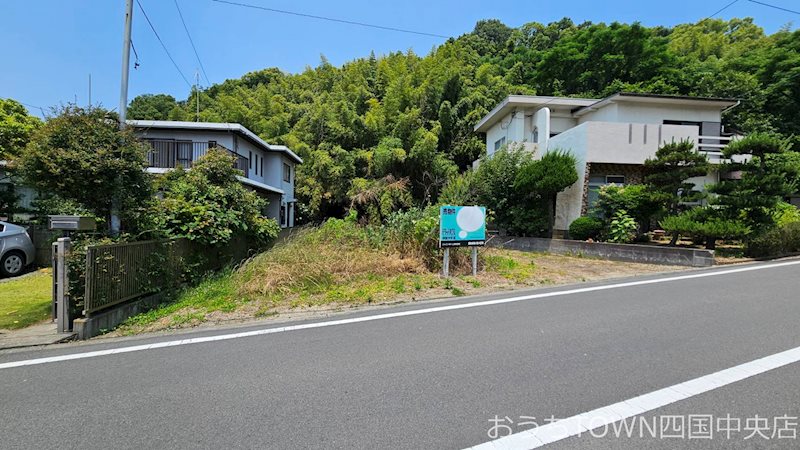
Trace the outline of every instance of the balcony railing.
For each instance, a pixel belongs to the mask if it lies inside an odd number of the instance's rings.
[[[189,168],[201,157],[205,155],[210,149],[215,147],[226,151],[231,155],[235,157],[234,168],[241,170],[247,178],[249,175],[249,159],[213,141],[201,142],[149,139],[144,140],[151,146],[151,150],[147,153],[147,161],[149,166],[155,168],[165,168],[170,169],[178,167]]]
[[[722,149],[728,145],[732,141],[733,137],[731,136],[706,136],[700,135],[698,138],[698,150],[709,153],[721,154]]]

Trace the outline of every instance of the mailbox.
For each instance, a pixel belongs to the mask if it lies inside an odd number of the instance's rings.
[[[77,231],[92,231],[96,230],[96,219],[92,217],[68,215],[49,215],[49,228],[52,230]]]

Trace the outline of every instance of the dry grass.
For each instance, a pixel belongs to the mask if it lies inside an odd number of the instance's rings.
[[[402,255],[389,250],[371,247],[362,239],[350,236],[338,239],[328,233],[323,233],[318,230],[305,229],[301,231],[292,239],[254,258],[242,267],[234,276],[240,296],[255,298],[279,295],[286,296],[298,291],[317,292],[324,292],[336,286],[353,282],[367,274],[380,277],[388,277],[400,274],[424,273],[426,269],[421,259],[412,256]]]

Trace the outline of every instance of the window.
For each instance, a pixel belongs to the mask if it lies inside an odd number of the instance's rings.
[[[607,175],[606,178],[606,184],[613,184],[624,185],[626,180],[625,176],[623,175]]]
[[[259,173],[258,157],[257,153],[255,156],[254,154],[255,162],[255,174],[258,175]]]
[[[249,169],[252,170],[253,168],[253,156],[252,151],[249,151],[248,153]]]
[[[264,167],[264,158],[262,157],[260,161],[260,172],[263,177]]]
[[[211,140],[209,140],[208,143],[208,148],[212,148],[217,147],[217,141]]]
[[[175,166],[179,165],[184,168],[189,168],[191,164],[193,154],[193,145],[192,141],[185,141],[181,140],[176,142],[176,157]]]
[[[283,166],[283,181],[286,182],[290,182],[291,180],[291,166],[288,164],[284,163]]]
[[[287,205],[286,203],[282,203],[280,209],[280,215],[279,219],[280,225],[284,227],[288,225],[286,225],[287,211]]]
[[[500,149],[504,146],[506,142],[506,138],[504,137],[503,137],[494,142],[494,151],[498,151]]]

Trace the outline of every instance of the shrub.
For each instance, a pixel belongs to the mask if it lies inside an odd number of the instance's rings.
[[[608,241],[615,243],[631,243],[636,237],[637,224],[635,220],[628,215],[627,211],[623,210],[618,210],[614,215],[609,225],[608,234]]]
[[[547,219],[545,223],[546,230],[545,235],[551,238],[555,219],[557,194],[563,191],[575,183],[579,176],[575,167],[577,163],[576,158],[567,151],[557,149],[546,152],[540,160],[532,161],[522,166],[515,180],[514,188],[526,194],[527,199],[537,201],[542,205],[543,212]]]
[[[753,257],[781,256],[800,252],[800,222],[790,222],[780,226],[776,227],[757,237],[749,241],[746,246],[745,251],[746,255]]]
[[[456,205],[467,205],[476,203],[478,196],[478,189],[476,175],[476,171],[469,170],[469,171],[451,177],[443,188],[438,201],[443,204]]]
[[[640,225],[644,225],[648,224],[651,218],[662,209],[662,202],[660,197],[653,195],[649,187],[645,185],[636,184],[621,186],[612,184],[604,186],[600,189],[598,199],[594,207],[597,214],[609,221],[618,211],[623,210],[635,220]]]
[[[394,212],[408,207],[413,203],[409,188],[409,178],[396,179],[392,174],[377,180],[370,180],[362,178],[356,178],[352,180],[351,189],[347,192],[351,200],[350,208],[357,210],[365,221],[372,224],[379,224],[388,216]]]
[[[514,187],[517,176],[523,166],[531,162],[531,154],[518,148],[510,147],[496,152],[490,157],[484,157],[475,174],[475,186],[478,202],[489,209],[494,218],[494,222],[499,228],[504,229],[512,233],[525,233],[526,230],[514,229],[513,221],[515,214],[518,210],[514,210],[514,206],[533,207],[521,192]]]
[[[774,216],[776,224],[780,227],[788,224],[794,222],[800,222],[800,209],[791,204],[784,202],[779,202],[775,209]]]
[[[730,220],[717,216],[715,211],[709,208],[694,208],[678,215],[664,218],[659,222],[666,232],[672,235],[672,244],[676,243],[680,236],[691,236],[694,242],[705,242],[708,249],[714,249],[717,239],[744,239],[752,229],[740,221]]]
[[[597,239],[603,230],[604,226],[603,221],[595,217],[584,216],[578,218],[571,223],[569,227],[569,238],[578,240]]]
[[[236,177],[239,172],[233,166],[233,157],[221,150],[211,149],[207,154],[199,159],[190,171],[177,168],[164,176],[161,181],[164,200],[156,202],[152,209],[153,229],[162,230],[170,237],[184,237],[192,241],[209,245],[225,245],[236,235],[242,235],[252,239],[257,246],[265,246],[278,236],[279,228],[274,220],[263,217],[261,213],[266,206],[266,201],[254,192],[243,187]]]

